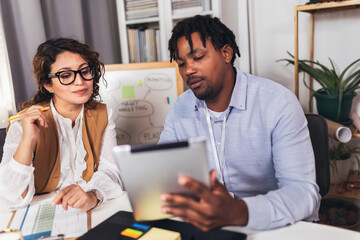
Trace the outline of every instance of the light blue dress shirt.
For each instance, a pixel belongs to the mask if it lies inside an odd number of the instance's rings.
[[[310,221],[318,219],[318,211],[320,203],[320,197],[315,179],[315,164],[313,151],[304,113],[298,101],[292,92],[286,88],[270,80],[243,73],[237,69],[236,80],[229,107],[218,118],[210,113],[210,117],[217,151],[224,183],[228,190],[234,194],[235,198],[244,200],[248,206],[249,216],[248,227],[256,229],[268,229],[291,224],[296,221],[306,219]],[[196,98],[192,91],[188,90],[179,96],[164,122],[164,129],[160,137],[159,143],[186,140],[193,137],[206,136],[209,164],[210,169],[216,169],[215,156],[212,148],[206,116],[207,107],[205,102]],[[220,157],[224,113],[226,118],[225,129],[224,160]]]

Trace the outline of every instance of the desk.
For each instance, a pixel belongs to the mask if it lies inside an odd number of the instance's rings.
[[[241,227],[230,226],[223,229],[246,233],[248,236],[247,240],[289,240],[287,239],[296,240],[312,239],[321,240],[337,240],[341,239],[352,240],[360,240],[360,233],[358,232],[335,227],[301,221],[294,224],[293,225],[266,231],[257,231]],[[91,218],[91,224],[92,228],[96,226],[109,217],[118,211],[122,210],[127,211],[131,211],[131,207],[126,192],[120,198],[114,199],[107,202],[92,211]],[[12,213],[0,213],[0,230],[4,229],[7,225],[11,217]]]

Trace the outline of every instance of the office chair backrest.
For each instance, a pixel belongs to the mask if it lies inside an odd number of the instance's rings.
[[[0,129],[0,161],[1,163],[3,152],[3,148],[5,141],[6,133],[6,129]]]
[[[322,196],[326,195],[329,190],[330,185],[329,152],[328,129],[327,124],[325,119],[319,115],[315,114],[305,114],[308,122],[308,127],[315,157],[316,171],[316,181],[320,189],[320,195]]]

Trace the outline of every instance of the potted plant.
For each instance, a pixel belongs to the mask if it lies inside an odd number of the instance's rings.
[[[340,143],[330,148],[330,153],[329,151],[330,159],[330,183],[334,183],[334,184],[343,182],[347,179],[351,166],[352,155],[353,156],[355,156],[359,168],[360,161],[357,155],[360,151],[360,147],[351,147],[343,143]]]
[[[351,74],[345,77],[346,72],[353,66],[360,61],[360,58],[356,60],[349,65],[339,74],[336,70],[333,61],[329,58],[331,65],[331,69],[322,64],[318,61],[302,60],[298,60],[298,66],[299,70],[310,75],[315,81],[319,83],[321,87],[316,90],[309,87],[304,80],[305,86],[309,88],[313,93],[310,99],[315,96],[318,112],[319,114],[331,120],[347,125],[353,123],[349,117],[353,98],[356,96],[355,90],[360,88],[360,69],[358,69]],[[288,52],[292,59],[281,59],[278,61],[285,61],[289,64],[294,64],[294,56]]]

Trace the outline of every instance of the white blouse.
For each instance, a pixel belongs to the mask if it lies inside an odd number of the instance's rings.
[[[112,110],[107,107],[108,119],[108,124],[105,130],[102,141],[98,170],[93,175],[89,183],[82,179],[82,173],[86,168],[86,163],[84,159],[87,154],[82,141],[83,107],[72,128],[72,119],[63,118],[56,110],[51,100],[50,105],[53,116],[56,123],[59,139],[60,150],[61,172],[60,178],[57,190],[64,188],[69,185],[74,184],[79,185],[86,192],[95,189],[102,193],[104,198],[104,202],[109,199],[118,197],[122,194],[123,190],[119,171],[114,161],[112,149],[116,144],[116,139],[115,124],[112,118]],[[13,156],[17,149],[22,138],[22,126],[20,121],[14,121],[9,128],[4,146],[3,158],[0,165],[0,210],[5,211],[12,211],[26,206],[32,199],[35,193],[33,168],[32,164],[28,166],[21,164],[14,160]],[[23,198],[21,195],[25,190],[29,186],[28,194]]]

